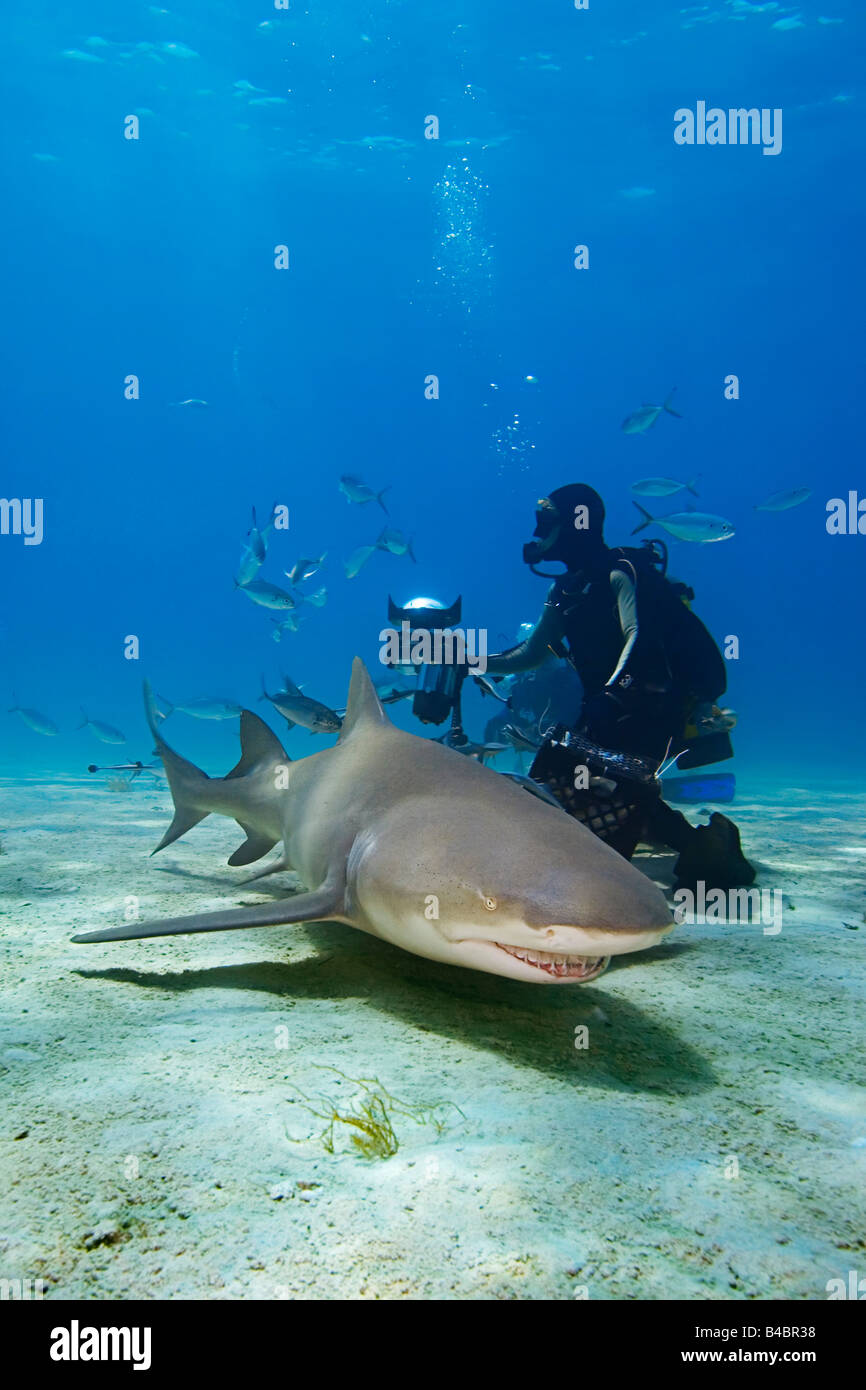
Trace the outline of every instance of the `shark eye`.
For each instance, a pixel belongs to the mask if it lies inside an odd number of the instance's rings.
[[[484,896],[481,898],[486,909],[493,911],[497,909],[497,903],[495,899],[488,896]]]

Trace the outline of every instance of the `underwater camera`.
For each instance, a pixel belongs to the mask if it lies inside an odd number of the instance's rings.
[[[462,599],[460,595],[448,609],[436,600],[427,598],[416,598],[404,607],[397,606],[389,595],[388,604],[388,621],[400,634],[401,657],[406,657],[392,668],[419,676],[419,686],[413,698],[412,711],[422,723],[440,725],[450,716],[459,720],[460,696],[468,668],[465,661],[453,661],[454,644],[446,640],[453,626],[461,621]]]

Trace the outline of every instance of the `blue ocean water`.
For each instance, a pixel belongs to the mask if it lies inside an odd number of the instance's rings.
[[[651,474],[698,480],[699,507],[733,521],[735,537],[713,545],[671,541],[671,571],[696,589],[696,609],[719,642],[739,638],[727,699],[738,710],[737,769],[813,780],[863,771],[861,600],[865,536],[827,534],[827,502],[866,490],[861,460],[864,12],[849,0],[777,4],[566,3],[304,4],[231,3],[31,5],[9,0],[4,152],[6,203],[3,498],[44,500],[42,543],[0,535],[3,765],[9,773],[83,772],[87,764],[151,756],[139,693],[143,674],[172,702],[217,694],[248,705],[284,671],[322,701],[342,706],[354,654],[376,669],[388,598],[463,596],[464,624],[487,629],[495,650],[538,615],[547,587],[520,562],[538,497],[569,481],[589,481],[606,498],[609,543],[627,543],[636,518],[629,485]],[[268,615],[232,586],[253,504],[262,520],[275,500],[289,508],[289,532],[275,534],[260,576],[280,585],[295,559],[325,552],[326,606],[305,606],[300,631],[275,644]],[[673,113],[699,104],[783,112],[783,148],[676,144]],[[350,505],[337,487],[344,473],[386,493],[391,522],[412,537],[417,562],[378,551],[351,581],[341,563],[385,523],[377,504]],[[173,743],[217,772],[235,760],[235,726],[174,719]],[[664,415],[643,435],[624,434],[620,423],[643,402],[660,402],[675,385],[680,420]],[[126,733],[120,751],[77,729],[80,708]],[[44,737],[5,711],[14,698],[57,722],[59,736]],[[809,487],[805,504],[780,513],[753,510],[769,493]],[[466,728],[478,738],[491,709],[467,696]],[[298,729],[287,737],[294,757],[326,743]],[[589,269],[574,268],[576,246],[588,247]],[[276,247],[288,247],[289,269],[275,269]],[[729,375],[739,378],[739,399],[725,399]],[[438,117],[438,139],[424,138],[428,117]],[[652,500],[662,516],[682,498]],[[420,731],[403,705],[396,719]]]

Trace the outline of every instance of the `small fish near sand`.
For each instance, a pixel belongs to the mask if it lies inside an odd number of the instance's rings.
[[[788,510],[801,505],[812,495],[812,488],[799,488],[775,493],[766,498],[762,503],[756,504],[754,509],[759,511],[778,512]]]
[[[677,539],[698,543],[708,543],[726,540],[735,535],[735,529],[732,523],[725,518],[712,514],[685,511],[671,514],[665,517],[654,517],[637,502],[633,503],[644,519],[633,530],[631,534],[636,534],[652,524],[659,526]]]
[[[34,709],[20,706],[17,702],[17,698],[13,695],[14,704],[7,712],[17,714],[24,724],[33,731],[45,736],[56,736],[60,733],[57,725],[51,720]]]
[[[343,562],[346,578],[351,579],[356,577],[372,555],[376,552],[377,546],[373,545],[363,545],[357,548],[348,559]]]
[[[75,729],[89,728],[94,735],[101,741],[107,744],[122,744],[126,742],[126,736],[118,729],[102,721],[90,719],[82,706],[82,721]]]
[[[673,495],[680,491],[685,490],[697,497],[696,485],[697,479],[685,482],[663,477],[656,477],[639,480],[631,485],[631,491],[639,496],[652,497],[664,497]]]
[[[339,489],[350,503],[365,504],[376,500],[384,512],[388,515],[388,510],[382,499],[385,493],[390,490],[390,484],[377,493],[360,478],[354,475],[344,475],[340,477]]]
[[[417,563],[416,557],[413,551],[411,539],[404,536],[402,532],[394,528],[386,527],[380,534],[375,545],[376,549],[390,553],[396,556],[408,555],[413,562]]]
[[[264,678],[262,676],[262,694],[259,699],[267,699],[288,723],[290,727],[297,725],[307,729],[310,733],[330,733],[339,732],[342,724],[341,716],[323,703],[305,695],[289,678],[284,677],[284,689],[276,694],[269,694],[266,689]]]
[[[683,418],[671,405],[676,388],[673,389],[661,405],[645,404],[626,418],[623,422],[621,428],[626,434],[643,434],[652,427],[663,412],[667,413],[677,418]]]
[[[261,606],[275,610],[289,610],[297,607],[297,600],[283,589],[267,581],[255,579],[245,584],[240,584],[236,578],[234,587],[246,595],[251,601]]]

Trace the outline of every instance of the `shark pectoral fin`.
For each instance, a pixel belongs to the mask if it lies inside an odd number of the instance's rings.
[[[165,919],[143,924],[136,923],[105,930],[76,935],[71,940],[76,943],[92,943],[163,936],[285,925],[316,921],[345,920],[345,886],[342,878],[338,883],[329,879],[318,889],[274,902],[217,912]]]
[[[277,859],[240,881],[244,884],[248,884],[271,874],[291,870],[291,866],[284,854]]]
[[[268,834],[258,831],[253,827],[237,821],[248,837],[243,844],[231,855],[227,862],[232,867],[243,866],[257,861],[270,851],[279,840]]]

